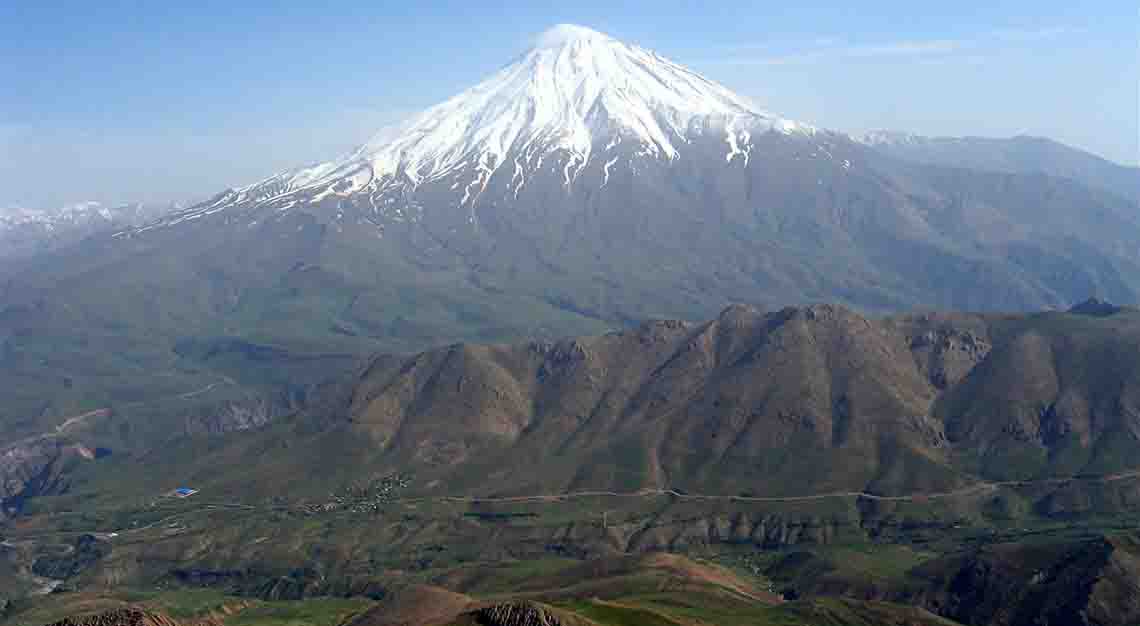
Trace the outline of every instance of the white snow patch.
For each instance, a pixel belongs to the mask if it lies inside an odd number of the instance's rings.
[[[605,163],[603,169],[603,180],[602,184],[600,188],[604,188],[608,182],[610,175],[610,169],[613,164],[620,158],[618,157],[614,157]]]
[[[734,157],[738,155],[743,155],[743,166],[747,167],[752,147],[751,142],[751,133],[747,130],[738,131],[730,126],[726,131],[726,141],[729,147],[729,151],[725,158],[727,163],[731,163]]]
[[[523,166],[519,161],[518,157],[514,158],[515,171],[512,176],[511,184],[513,185],[516,179],[520,182],[513,188],[513,196],[517,199],[519,193],[525,183],[525,175]]]

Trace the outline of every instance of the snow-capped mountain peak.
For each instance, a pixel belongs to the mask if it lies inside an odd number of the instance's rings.
[[[564,23],[556,25],[541,33],[534,38],[534,48],[559,48],[571,44],[586,42],[607,43],[616,41],[612,37],[589,28],[573,24]]]
[[[439,182],[454,190],[458,206],[478,202],[496,174],[510,179],[509,190],[516,197],[543,167],[558,163],[557,174],[563,187],[570,188],[590,163],[601,162],[595,188],[604,186],[621,159],[672,161],[682,157],[683,148],[697,137],[720,138],[724,164],[738,158],[747,166],[752,136],[764,132],[814,134],[816,129],[760,111],[754,104],[726,88],[651,51],[581,26],[562,24],[537,36],[532,47],[482,82],[404,122],[383,130],[346,157],[285,173],[220,196],[214,202],[172,219],[188,219],[248,203],[288,205],[316,202],[329,195],[367,195],[372,206],[384,205],[392,195],[413,192],[426,183]]]
[[[710,121],[726,127],[765,124],[793,130],[797,125],[756,110],[750,103],[725,88],[651,52],[580,26],[558,25],[539,36],[534,47],[487,80],[437,106],[431,107],[405,124],[381,132],[349,158],[349,162],[368,160],[377,175],[402,171],[414,182],[444,174],[469,159],[489,167],[501,166],[512,148],[536,160],[544,152],[561,149],[576,155],[584,166],[597,138],[614,134],[640,141],[653,154],[675,159],[678,153],[675,143],[683,140],[694,120]]]

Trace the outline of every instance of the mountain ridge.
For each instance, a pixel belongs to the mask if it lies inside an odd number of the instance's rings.
[[[104,203],[96,201],[85,201],[52,208],[33,208],[17,205],[0,207],[0,260],[21,261],[73,245],[88,237],[111,234],[125,227],[138,227],[160,219],[163,214],[182,209],[178,204],[164,205],[141,203]]]
[[[1140,345],[1140,312],[1125,308],[1103,318],[1067,312],[1027,316],[921,314],[874,320],[836,306],[819,305],[766,312],[735,305],[707,323],[649,322],[634,330],[597,337],[501,345],[455,345],[403,359],[383,357],[362,369],[332,414],[336,441],[352,441],[376,471],[415,471],[426,494],[515,496],[609,489],[621,493],[660,489],[701,494],[781,496],[860,492],[887,496],[955,491],[982,481],[1015,481],[1135,470],[1127,450],[1140,451],[1140,369],[1124,355]],[[1041,345],[1065,345],[1070,354],[1042,362]]]
[[[902,132],[881,130],[868,132],[856,137],[858,141],[897,157],[923,163],[976,169],[1024,173],[1039,173],[1076,180],[1092,188],[1108,191],[1140,205],[1140,167],[1117,163],[1090,152],[1044,137],[1025,135],[1003,138],[969,136],[959,137],[926,136]]]

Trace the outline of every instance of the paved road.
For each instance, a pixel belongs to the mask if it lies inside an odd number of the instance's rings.
[[[1022,481],[981,482],[951,491],[921,493],[893,496],[886,496],[863,491],[841,491],[795,496],[750,496],[688,493],[672,489],[648,489],[631,492],[597,491],[584,491],[526,496],[492,497],[464,496],[449,496],[403,499],[395,502],[440,501],[482,503],[547,502],[578,498],[599,497],[648,497],[669,496],[685,500],[700,500],[785,503],[803,502],[837,498],[859,498],[878,501],[924,501],[951,498],[993,491],[1003,487],[1022,488],[1037,486],[1053,486],[1074,482],[1108,483],[1140,477],[1140,470],[1097,477],[1075,477]]]
[[[68,418],[55,428],[55,430],[58,435],[65,432],[72,426],[82,422],[91,417],[104,417],[110,414],[110,408],[101,408]]]

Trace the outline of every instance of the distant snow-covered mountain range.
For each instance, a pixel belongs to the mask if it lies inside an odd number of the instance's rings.
[[[154,220],[169,212],[179,210],[182,206],[176,203],[166,204],[134,203],[110,204],[94,201],[85,201],[52,208],[32,208],[18,205],[0,206],[0,259],[8,259],[26,257],[75,243],[87,237],[128,227],[141,225]]]

